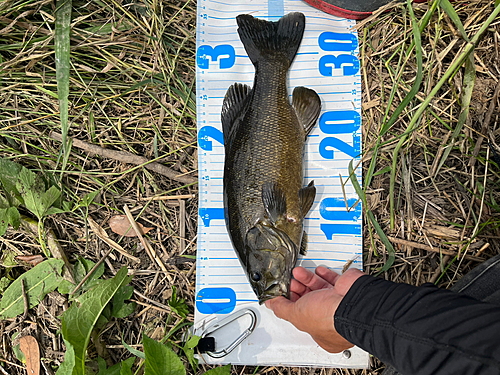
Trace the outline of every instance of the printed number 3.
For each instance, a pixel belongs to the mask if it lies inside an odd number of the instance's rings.
[[[197,53],[197,64],[199,68],[204,69],[209,69],[210,65],[210,61],[219,61],[219,69],[226,69],[230,68],[234,65],[235,61],[235,51],[232,45],[219,45],[214,47],[207,45],[203,45],[198,48]]]

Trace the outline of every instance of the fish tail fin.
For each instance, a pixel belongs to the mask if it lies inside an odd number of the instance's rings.
[[[281,62],[285,64],[287,69],[290,66],[297,52],[303,36],[305,25],[305,17],[301,12],[290,13],[283,17],[277,22],[270,22],[265,20],[254,18],[253,16],[245,14],[237,16],[238,32],[241,40],[250,59],[255,66],[264,61]]]

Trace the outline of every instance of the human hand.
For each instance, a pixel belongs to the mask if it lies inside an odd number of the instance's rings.
[[[294,279],[291,284],[291,300],[281,297],[266,301],[265,305],[273,311],[277,317],[289,321],[299,330],[309,333],[316,343],[328,352],[337,353],[354,346],[336,332],[334,324],[334,314],[342,299],[356,280],[365,273],[355,269],[350,269],[341,275],[324,267],[319,266],[314,273],[301,267],[296,267],[293,271]]]

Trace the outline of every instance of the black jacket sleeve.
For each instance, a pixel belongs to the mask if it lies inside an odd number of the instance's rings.
[[[500,307],[495,305],[482,302],[461,294],[438,288],[431,284],[427,284],[417,287],[405,284],[399,284],[366,275],[357,280],[343,299],[334,316],[334,322],[337,332],[349,341],[379,358],[380,360],[393,366],[404,375],[479,374],[500,374]]]

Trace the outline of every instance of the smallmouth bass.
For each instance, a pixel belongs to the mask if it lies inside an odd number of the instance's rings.
[[[286,84],[287,73],[301,43],[305,26],[305,16],[301,13],[290,13],[276,22],[270,22],[242,14],[237,17],[238,33],[248,55],[255,67],[254,87],[236,83],[229,88],[223,102],[221,115],[225,152],[223,191],[226,225],[234,248],[261,305],[265,300],[280,296],[290,297],[290,285],[292,274],[299,252],[305,254],[306,236],[303,230],[303,219],[313,204],[316,192],[313,181],[303,188],[303,151],[307,134],[311,131],[320,113],[321,102],[315,91],[302,87],[295,87],[291,105]]]

